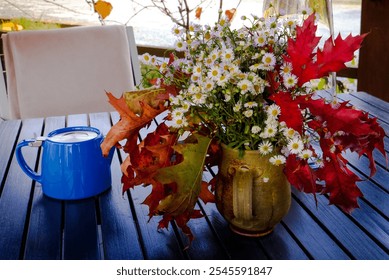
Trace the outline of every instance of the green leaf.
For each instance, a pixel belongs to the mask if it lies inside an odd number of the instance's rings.
[[[187,212],[192,212],[198,198],[201,190],[202,176],[204,167],[204,163],[211,140],[210,138],[196,134],[197,135],[193,135],[195,142],[180,144],[174,146],[174,150],[183,155],[183,161],[176,165],[159,169],[157,174],[154,178],[162,184],[168,184],[175,183],[177,187],[175,191],[160,201],[157,210],[169,215],[177,216]],[[189,141],[193,141],[192,137]]]

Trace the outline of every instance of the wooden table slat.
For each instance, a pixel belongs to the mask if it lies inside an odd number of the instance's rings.
[[[295,199],[292,199],[291,207],[289,212],[283,220],[283,221],[288,229],[293,232],[294,236],[300,241],[302,245],[314,259],[349,259],[350,257],[337,243],[321,226],[317,221],[298,204]]]
[[[26,242],[25,259],[61,259],[62,255],[62,202],[57,200],[46,197],[43,193],[41,185],[37,181],[34,191],[34,195],[31,210],[30,219],[30,223]],[[47,136],[48,133],[54,130],[65,126],[65,117],[53,117],[45,119],[45,126],[43,136]],[[41,167],[40,163],[38,171],[40,174]]]
[[[19,259],[23,255],[24,247],[25,226],[27,221],[30,198],[34,183],[20,168],[15,157],[13,157],[2,192],[0,202],[0,251],[0,259]],[[37,135],[41,135],[43,119],[30,119],[23,122],[19,137],[17,142],[26,139],[33,138]],[[31,168],[34,169],[36,164],[36,160],[38,153],[38,148],[34,148],[24,147],[23,152],[24,158]]]
[[[328,206],[328,200],[323,196],[317,196],[318,201],[317,208],[314,200],[310,195],[304,194],[297,191],[294,191],[295,198],[306,207],[315,218],[331,233],[337,242],[341,243],[345,250],[350,254],[352,258],[361,259],[365,258],[372,259],[379,259],[385,257],[386,254],[375,241],[370,238],[361,227],[335,206]],[[319,245],[320,246],[324,246],[321,239]],[[363,211],[368,211],[367,207],[364,207]],[[361,211],[359,208],[356,212]]]
[[[101,259],[101,249],[99,243],[99,231],[97,223],[96,202],[94,198],[87,199],[76,201],[65,201],[64,226],[64,240],[63,259]],[[67,126],[85,126],[89,125],[89,120],[87,115],[79,114],[81,115],[72,115],[67,117]]]
[[[119,153],[115,152],[111,165],[112,175],[112,188],[99,197],[99,203],[101,210],[101,222],[104,252],[104,259],[144,259],[141,245],[136,227],[135,219],[134,219],[127,195],[122,195],[121,179],[120,169]],[[106,136],[111,126],[111,119],[108,113],[90,114],[90,125],[97,128]]]

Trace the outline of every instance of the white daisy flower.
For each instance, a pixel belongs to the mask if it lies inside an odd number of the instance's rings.
[[[247,79],[244,79],[240,81],[239,82],[237,85],[241,91],[242,94],[244,94],[250,91],[251,91],[252,87],[252,83]]]
[[[207,79],[203,82],[202,87],[205,92],[209,92],[213,90],[215,86],[215,84],[212,80],[208,79]]]
[[[250,102],[246,102],[244,105],[245,108],[251,108],[258,107],[258,103],[254,101],[248,101]]]
[[[292,128],[286,128],[282,130],[283,134],[283,135],[289,139],[290,139],[294,138],[297,134],[297,132]]]
[[[187,47],[187,43],[184,41],[178,40],[177,42],[176,40],[174,47],[175,45],[175,50],[178,51],[185,51]]]
[[[287,145],[288,149],[291,154],[297,154],[301,153],[304,148],[303,142],[302,142],[300,138],[296,137],[293,137],[295,138],[289,140]]]
[[[145,54],[141,55],[140,59],[142,63],[147,65],[151,65],[152,57],[149,53],[143,53]]]
[[[229,79],[227,75],[220,75],[217,81],[216,80],[217,85],[221,87],[225,87],[225,86],[228,82]]]
[[[281,155],[276,155],[274,156],[269,159],[270,163],[271,163],[276,166],[279,166],[285,163],[286,161],[286,160],[285,156]]]
[[[254,36],[253,41],[254,46],[261,47],[265,45],[266,43],[266,37],[265,33],[262,32]]]
[[[202,65],[198,63],[194,65],[193,68],[193,74],[197,75],[201,75],[202,73]]]
[[[253,113],[253,110],[250,109],[245,111],[244,112],[243,114],[246,115],[244,116],[248,118],[252,117]]]
[[[259,135],[263,138],[270,138],[275,136],[278,130],[277,131],[277,126],[274,124],[268,124],[265,128],[263,132]]]
[[[241,109],[242,105],[240,101],[238,102],[234,105],[233,110],[235,112],[239,112]]]
[[[206,95],[201,92],[199,92],[192,95],[192,97],[193,103],[198,104],[205,104],[206,102]]]
[[[222,61],[229,62],[233,60],[234,58],[234,54],[233,50],[228,48],[229,49],[224,49],[222,53]]]
[[[298,77],[293,74],[290,73],[288,74],[283,75],[283,83],[286,88],[294,88],[292,87],[296,86],[298,79]]]
[[[192,74],[191,76],[191,80],[193,83],[197,83],[201,80],[201,76],[197,74]]]
[[[178,25],[177,25],[173,27],[172,30],[172,34],[178,37],[182,35],[184,31],[184,29],[179,27]]]
[[[179,109],[176,109],[172,111],[171,114],[172,118],[174,119],[179,118],[183,118],[184,114],[183,110]]]
[[[279,106],[275,104],[273,104],[269,106],[266,111],[268,115],[268,117],[272,118],[277,119],[279,115],[281,112],[281,110]]]
[[[177,119],[172,119],[172,127],[177,128],[181,128],[187,126],[188,124],[186,120],[182,118],[175,118]]]
[[[265,53],[262,59],[262,61],[265,66],[269,68],[273,68],[275,66],[276,62],[276,58],[274,54],[272,53]]]
[[[251,132],[254,134],[258,134],[261,130],[262,129],[258,126],[256,125],[251,128]]]
[[[282,70],[280,72],[282,75],[291,74],[293,68],[291,63],[287,62],[285,62],[281,67],[280,69]]]
[[[211,67],[208,73],[208,77],[213,80],[215,81],[219,80],[220,76],[221,76],[221,72],[218,66],[215,65]]]
[[[300,157],[304,159],[308,159],[312,157],[313,152],[312,151],[308,149],[304,149],[304,151],[303,149],[299,155]]]
[[[272,152],[273,151],[273,147],[271,143],[268,141],[264,141],[263,143],[259,144],[258,149],[261,155],[266,155]]]

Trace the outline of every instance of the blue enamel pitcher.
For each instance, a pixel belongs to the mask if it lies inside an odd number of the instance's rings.
[[[103,140],[103,136],[99,130],[93,127],[79,126],[55,130],[49,133],[47,137],[41,137],[21,141],[16,148],[16,158],[22,170],[32,179],[42,184],[42,192],[49,197],[62,200],[73,200],[91,197],[100,194],[111,187],[111,171],[110,166],[113,154],[114,148],[110,150],[109,157],[103,157],[100,145]],[[30,168],[23,157],[22,150],[24,146],[34,147],[38,147],[42,146],[43,150],[42,155],[41,174],[37,173]]]

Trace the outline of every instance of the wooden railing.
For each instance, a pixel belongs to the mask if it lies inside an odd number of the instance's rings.
[[[145,53],[150,53],[148,54],[154,55],[158,57],[166,57],[171,49],[170,49],[166,47],[162,47],[147,45],[137,45],[138,54],[141,55]],[[357,79],[358,77],[358,68],[347,68],[343,70],[342,70],[337,73],[337,76],[340,77],[352,78]],[[3,73],[2,73],[6,82],[5,65],[4,60],[3,47],[2,40],[0,40],[0,60],[2,64]],[[0,37],[2,33],[0,31]]]

